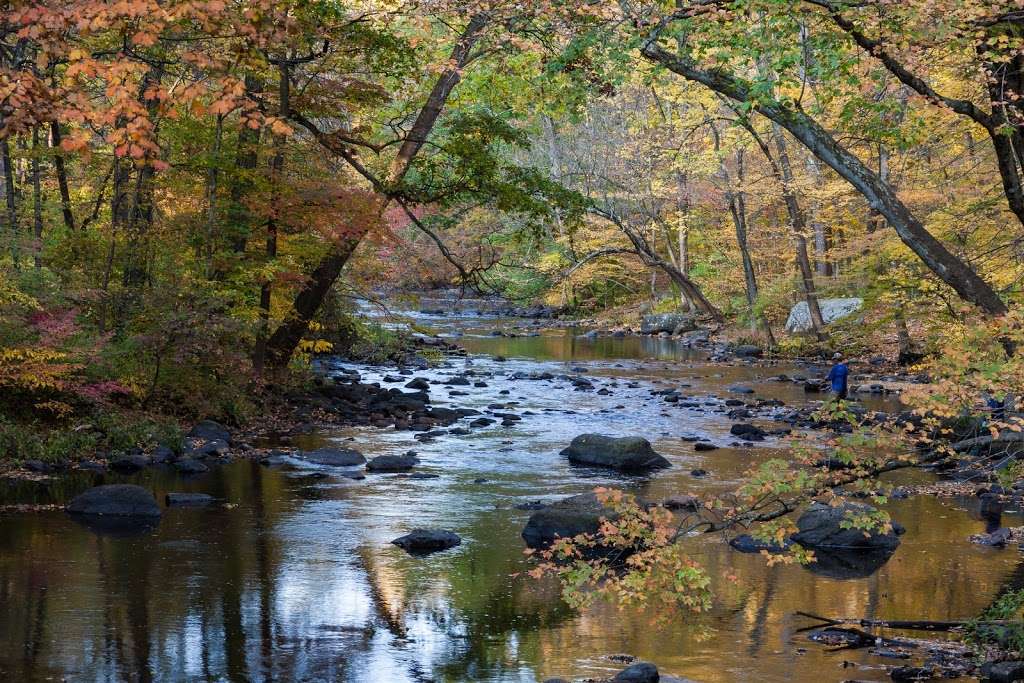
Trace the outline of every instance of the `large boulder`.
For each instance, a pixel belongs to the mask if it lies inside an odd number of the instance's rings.
[[[819,299],[819,305],[823,320],[827,324],[848,316],[862,308],[864,301],[860,298],[852,297],[849,298]],[[806,301],[801,301],[792,307],[785,326],[785,331],[791,333],[799,333],[811,331],[812,327],[808,305]]]
[[[594,534],[599,530],[601,518],[614,519],[617,515],[598,501],[596,494],[591,492],[563,499],[532,514],[522,533],[527,546],[533,548],[546,548],[559,538],[570,538],[583,533]]]
[[[365,457],[359,452],[353,449],[330,447],[326,447],[310,451],[303,451],[299,456],[301,459],[311,463],[323,465],[344,467],[351,466],[357,466],[366,463]]]
[[[367,463],[366,470],[373,472],[405,472],[414,468],[419,462],[418,458],[411,452],[403,455],[383,455],[375,457]]]
[[[223,425],[212,420],[203,420],[195,425],[186,436],[209,441],[220,440],[227,443],[231,443],[231,435],[229,430]]]
[[[184,458],[175,462],[174,466],[180,473],[188,475],[197,474],[201,474],[209,471],[209,467],[204,463],[199,460],[192,458]]]
[[[1020,661],[1010,660],[988,665],[982,668],[982,672],[987,674],[987,679],[992,683],[1009,683],[1015,681],[1024,681],[1024,661]]]
[[[641,322],[641,334],[673,333],[679,334],[696,330],[697,326],[695,318],[689,314],[668,313],[668,314],[644,315]]]
[[[394,539],[391,543],[400,547],[411,554],[427,554],[444,550],[460,545],[462,539],[455,533],[450,531],[437,529],[415,529],[407,535]]]
[[[729,540],[729,545],[736,550],[743,553],[759,553],[763,550],[773,554],[785,552],[791,544],[789,541],[779,544],[756,539],[751,534],[742,534]]]
[[[886,550],[893,550],[901,543],[895,529],[886,533],[870,532],[853,528],[843,528],[849,525],[850,515],[861,515],[876,510],[869,505],[847,502],[835,507],[815,502],[797,520],[798,532],[792,536],[792,540],[807,548],[818,549],[869,551]]]
[[[93,515],[142,518],[154,518],[162,516],[156,500],[150,491],[137,485],[116,484],[114,485],[105,485],[92,488],[75,497],[67,506],[67,512],[78,515]]]
[[[561,451],[574,464],[612,468],[627,472],[640,472],[671,467],[669,461],[654,451],[649,442],[641,437],[613,437],[596,434],[583,434],[573,439],[569,447]]]
[[[633,664],[617,674],[612,680],[612,683],[658,683],[661,679],[657,667],[653,664],[645,662],[641,662]]]

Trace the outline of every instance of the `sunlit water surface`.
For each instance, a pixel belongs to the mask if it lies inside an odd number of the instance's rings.
[[[6,502],[62,502],[89,485],[130,480],[151,488],[160,500],[167,491],[206,491],[235,506],[209,509],[167,509],[155,531],[133,535],[99,534],[59,512],[0,515],[0,681],[483,681],[508,683],[609,676],[623,667],[608,655],[626,654],[657,663],[662,672],[703,682],[889,680],[882,661],[862,650],[830,655],[795,631],[808,623],[796,610],[835,616],[945,620],[974,616],[1004,590],[1024,585],[1024,567],[1017,551],[977,547],[967,537],[984,529],[972,499],[911,498],[887,506],[908,530],[897,553],[868,578],[837,580],[798,566],[767,566],[762,557],[736,553],[717,535],[693,539],[687,547],[715,578],[716,607],[702,618],[658,619],[658,613],[598,606],[578,614],[562,605],[556,586],[526,577],[521,530],[530,514],[513,506],[538,499],[548,501],[603,485],[622,486],[654,501],[672,494],[729,489],[753,463],[787,453],[778,440],[733,449],[721,403],[731,385],[743,382],[761,396],[799,405],[809,399],[798,386],[769,379],[780,372],[811,374],[808,368],[707,364],[700,355],[668,340],[629,338],[587,340],[567,330],[545,330],[535,337],[490,337],[503,321],[444,321],[440,329],[459,334],[471,357],[418,375],[436,379],[459,371],[575,373],[580,368],[610,395],[574,391],[568,382],[485,377],[488,387],[455,387],[469,395],[450,397],[440,384],[430,391],[436,404],[485,408],[504,402],[524,419],[510,429],[497,425],[421,444],[407,431],[356,429],[304,438],[297,446],[337,441],[372,455],[416,450],[432,480],[373,474],[358,482],[300,462],[274,468],[243,460],[190,480],[160,469],[130,477],[91,474],[44,483],[5,483],[1,495]],[[572,468],[559,452],[573,436],[588,431],[646,436],[674,467],[646,479]],[[464,538],[461,547],[424,558],[411,557],[388,542],[414,527],[453,529]],[[673,387],[709,406],[690,410],[666,405],[649,390]],[[727,447],[697,454],[682,435],[703,435]],[[365,381],[379,381],[386,371],[359,367]],[[696,467],[711,473],[700,480],[688,474]],[[872,408],[894,407],[878,399]]]

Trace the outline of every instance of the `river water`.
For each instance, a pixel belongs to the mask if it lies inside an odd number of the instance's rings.
[[[635,338],[586,340],[566,330],[545,330],[535,337],[493,337],[488,333],[504,321],[449,320],[432,323],[445,332],[457,331],[469,357],[416,375],[436,379],[469,369],[486,376],[487,387],[454,387],[469,395],[450,397],[440,384],[430,390],[435,404],[479,408],[500,402],[524,418],[514,428],[497,425],[421,444],[408,432],[362,428],[302,437],[299,447],[339,441],[370,456],[416,449],[430,480],[378,474],[356,481],[299,461],[280,468],[242,460],[192,480],[155,468],[133,476],[85,475],[41,483],[3,483],[3,502],[59,503],[92,484],[132,481],[152,489],[160,501],[166,491],[206,491],[231,503],[230,507],[167,510],[154,531],[132,535],[99,534],[57,511],[0,515],[0,681],[478,681],[513,683],[609,676],[623,667],[611,654],[655,662],[663,673],[707,683],[734,681],[832,682],[890,680],[882,665],[894,663],[860,651],[827,653],[796,630],[810,624],[796,610],[835,616],[946,620],[973,616],[1006,589],[1024,586],[1020,552],[974,546],[967,537],[984,530],[974,499],[940,499],[924,496],[889,503],[890,513],[908,529],[899,550],[880,570],[865,578],[836,579],[799,566],[767,566],[762,557],[733,552],[720,535],[704,535],[687,545],[715,578],[715,608],[705,616],[660,620],[654,610],[624,610],[603,604],[576,613],[560,602],[557,587],[519,574],[528,567],[520,534],[529,514],[514,505],[589,491],[600,484],[623,487],[654,500],[675,494],[729,489],[755,462],[786,454],[784,443],[771,440],[746,448],[728,447],[730,419],[716,409],[728,386],[743,382],[760,396],[798,405],[809,399],[797,386],[768,379],[779,372],[808,372],[807,368],[707,364],[702,357],[667,340]],[[574,468],[558,453],[574,435],[588,431],[646,436],[674,467],[644,479]],[[428,557],[411,557],[388,542],[413,528],[437,526],[458,532],[463,545]],[[575,391],[567,381],[510,381],[506,375],[519,371],[569,374],[583,370],[607,395]],[[669,407],[649,391],[675,387],[711,407]],[[703,435],[727,447],[696,454],[683,435]],[[388,369],[357,367],[365,381],[380,381]],[[704,479],[689,475],[695,467],[710,472]]]

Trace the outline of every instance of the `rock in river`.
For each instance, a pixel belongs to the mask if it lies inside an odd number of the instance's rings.
[[[696,320],[690,314],[657,314],[653,315],[647,315],[642,318],[641,327],[641,334],[676,333],[692,331],[697,329]]]
[[[427,554],[451,548],[461,544],[461,538],[454,532],[436,529],[415,529],[408,534],[390,542],[400,547],[411,554]]]
[[[627,472],[641,472],[657,469],[667,468],[671,466],[667,460],[653,450],[650,443],[642,437],[612,437],[596,434],[583,434],[573,439],[569,447],[561,451],[574,464],[612,468]]]
[[[781,545],[774,543],[767,542],[753,538],[750,534],[743,534],[732,538],[729,542],[730,546],[736,550],[743,553],[759,553],[764,550],[770,553],[780,553],[786,551],[791,544],[788,540]]]
[[[231,435],[229,430],[224,426],[212,420],[203,420],[195,425],[186,436],[200,439],[207,441],[221,440],[227,443],[231,443]]]
[[[594,493],[586,493],[560,500],[530,516],[529,520],[521,535],[529,548],[546,548],[558,538],[572,537],[582,533],[597,533],[601,518],[615,519],[614,512],[602,505]]]
[[[365,457],[359,452],[353,449],[343,448],[326,447],[310,451],[303,451],[299,457],[303,460],[316,464],[341,467],[350,466],[357,466],[366,463]]]
[[[983,674],[987,673],[987,679],[992,683],[1008,683],[1012,681],[1020,681],[1024,680],[1024,661],[1015,661],[1011,660],[983,666],[982,671]]]
[[[165,500],[168,506],[189,506],[193,507],[211,505],[215,500],[213,496],[201,493],[184,493],[172,492],[166,494]]]
[[[748,441],[763,441],[766,435],[764,431],[758,427],[754,425],[746,423],[733,424],[730,430],[731,434]]]
[[[92,488],[75,497],[67,506],[67,511],[72,514],[132,517],[160,517],[161,512],[156,500],[150,491],[137,485],[115,484],[117,485],[105,485]]]
[[[419,463],[418,457],[409,453],[401,455],[384,455],[378,456],[369,461],[366,467],[367,470],[373,472],[404,472],[410,470]]]
[[[200,474],[209,471],[209,467],[201,461],[190,458],[185,458],[177,461],[174,465],[176,469],[184,474]]]
[[[632,665],[620,672],[612,679],[612,683],[659,683],[660,677],[657,667],[652,663],[641,662]]]
[[[135,454],[122,457],[114,460],[109,464],[110,468],[118,472],[127,474],[137,472],[143,469],[150,464],[151,460],[147,456]]]
[[[871,506],[848,502],[835,507],[815,502],[797,520],[798,533],[792,535],[792,540],[807,548],[816,548],[871,551],[876,550],[894,550],[901,542],[895,530],[886,533],[870,532],[852,528],[843,528],[850,515],[861,515],[875,511]]]

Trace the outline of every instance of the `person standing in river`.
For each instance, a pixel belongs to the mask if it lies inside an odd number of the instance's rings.
[[[848,380],[849,370],[848,366],[843,359],[843,354],[838,352],[833,355],[834,364],[829,373],[826,379],[831,383],[831,391],[836,394],[839,399],[844,400],[848,398]]]

